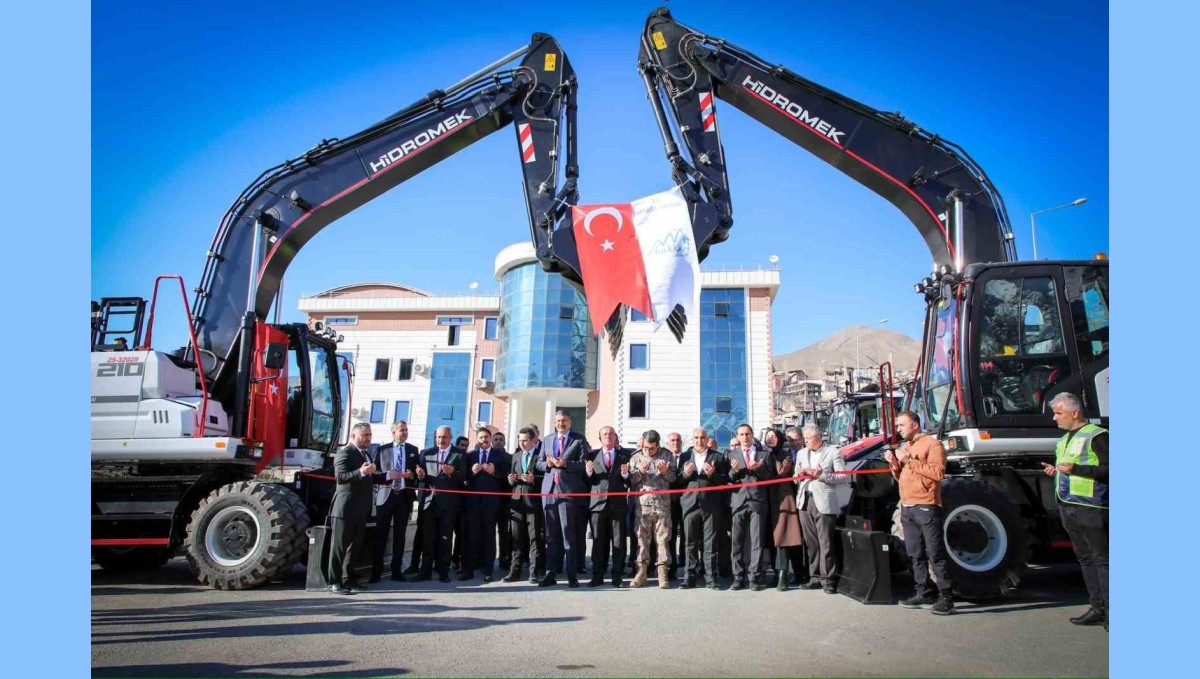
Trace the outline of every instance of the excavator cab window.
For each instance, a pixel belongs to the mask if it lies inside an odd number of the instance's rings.
[[[925,409],[925,429],[934,430],[944,422],[949,427],[956,426],[959,419],[959,411],[955,390],[953,365],[951,361],[954,351],[959,303],[951,297],[936,301],[932,322],[933,327],[926,329],[925,336],[933,341],[929,342],[927,362],[930,367],[926,372],[923,405]]]
[[[326,341],[306,333],[298,332],[290,336],[288,358],[288,409],[286,431],[286,443],[288,448],[305,448],[322,452],[331,452],[339,429],[339,415],[344,411],[341,404],[340,372],[337,368],[333,347],[327,346]]]
[[[986,418],[1035,418],[1023,423],[1013,420],[1011,424],[1037,425],[1046,414],[1045,404],[1052,389],[1073,373],[1062,321],[1062,288],[1055,275],[1048,271],[1032,271],[1025,275],[986,278],[981,287],[977,358],[979,369],[978,385],[981,396],[981,415]]]

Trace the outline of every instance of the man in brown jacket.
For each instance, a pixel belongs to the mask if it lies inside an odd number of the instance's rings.
[[[955,613],[948,557],[943,537],[943,513],[941,505],[941,482],[945,474],[945,451],[940,441],[920,430],[919,416],[910,410],[897,414],[896,427],[904,442],[897,452],[887,451],[886,455],[893,475],[898,481],[906,551],[911,559],[916,592],[911,598],[900,601],[900,605],[906,608],[922,608],[928,606],[935,615],[949,615]],[[938,595],[934,596],[929,573],[930,560],[936,572]]]

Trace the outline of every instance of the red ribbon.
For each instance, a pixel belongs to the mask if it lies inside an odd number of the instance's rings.
[[[791,477],[787,477],[743,483],[736,483],[700,488],[694,488],[586,493],[527,493],[512,491],[477,491],[461,489],[443,489],[424,487],[418,487],[413,490],[466,495],[537,497],[590,497],[594,496],[621,497],[706,492],[721,490],[735,490],[748,487],[779,484],[819,478],[805,475]],[[860,475],[890,473],[890,468],[826,472],[821,475]],[[335,477],[306,472],[299,472],[303,476],[334,481]]]

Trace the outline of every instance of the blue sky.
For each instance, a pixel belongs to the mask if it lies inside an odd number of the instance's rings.
[[[579,77],[579,141],[581,202],[624,202],[670,187],[670,174],[636,67],[637,39],[652,2],[552,3],[365,3],[279,2],[137,3],[100,1],[92,8],[92,296],[148,295],[156,273],[180,273],[195,287],[214,231],[231,202],[261,171],[330,137],[345,137],[526,43],[533,31],[549,32],[562,43]],[[964,147],[988,173],[1006,200],[1021,257],[1030,258],[1029,213],[1086,196],[1088,203],[1038,217],[1038,248],[1041,258],[1076,258],[1108,250],[1108,19],[1103,4],[1074,2],[1030,9],[1000,2],[974,3],[948,11],[945,3],[913,1],[897,12],[882,4],[764,3],[675,2],[675,18],[876,108],[895,111]],[[783,283],[774,308],[774,346],[777,354],[799,348],[850,325],[891,318],[888,328],[919,337],[922,307],[910,286],[929,271],[931,257],[911,224],[890,204],[727,105],[717,107],[729,165],[736,226],[729,241],[713,248],[705,267],[766,267],[769,255],[779,255]],[[493,290],[492,263],[498,249],[528,237],[514,135],[503,129],[323,230],[295,259],[285,279],[284,318],[297,319],[297,297],[360,280],[393,280],[436,292],[465,292],[472,281]],[[166,348],[182,342],[182,312],[172,295],[156,332]]]

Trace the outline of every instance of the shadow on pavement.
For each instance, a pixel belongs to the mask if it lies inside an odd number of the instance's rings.
[[[278,676],[281,670],[290,670],[289,674],[295,675],[296,670],[312,669],[312,675],[299,674],[295,676],[344,677],[378,677],[401,676],[407,674],[408,670],[400,668],[375,668],[356,670],[332,670],[333,667],[349,664],[349,661],[310,661],[302,662],[268,663],[257,665],[236,665],[224,663],[189,663],[146,665],[125,665],[114,667],[93,667],[92,677],[192,677],[196,676],[261,677]]]

